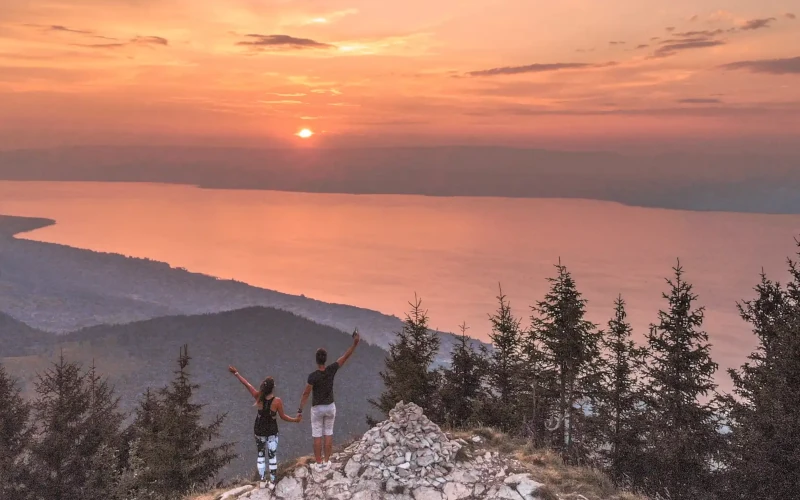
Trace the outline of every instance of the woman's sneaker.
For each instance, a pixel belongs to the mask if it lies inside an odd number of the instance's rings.
[[[323,468],[323,470],[327,471],[328,470],[331,468],[331,462],[329,461],[327,461],[322,464]]]

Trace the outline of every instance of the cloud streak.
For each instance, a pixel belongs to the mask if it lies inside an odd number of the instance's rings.
[[[696,38],[697,39],[673,40],[666,41],[653,55],[654,58],[663,58],[673,56],[679,52],[725,45],[726,42],[719,40]]]
[[[494,68],[483,70],[473,71],[466,73],[467,76],[476,77],[480,77],[504,75],[510,75],[530,73],[534,73],[553,72],[563,70],[592,68],[605,67],[616,63],[597,64],[579,63],[550,63],[548,64],[535,64],[520,66],[511,66]]]
[[[681,99],[676,102],[684,104],[719,104],[723,102],[719,99],[709,98],[687,98],[685,99]]]
[[[792,58],[755,60],[749,61],[743,61],[726,64],[720,67],[725,69],[736,70],[746,70],[755,73],[761,73],[781,75],[788,74],[800,74],[800,57]]]
[[[764,28],[768,28],[772,22],[776,21],[776,18],[773,17],[769,18],[753,19],[746,22],[740,29],[744,31],[751,30],[755,30]]]
[[[256,49],[288,49],[293,50],[316,49],[332,49],[336,47],[330,44],[319,42],[311,39],[294,37],[287,35],[271,35],[249,34],[245,36],[249,39],[247,40],[238,42],[237,45],[250,47]]]

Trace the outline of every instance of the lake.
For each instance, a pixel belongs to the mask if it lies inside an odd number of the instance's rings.
[[[559,257],[573,274],[582,293],[589,301],[589,319],[605,325],[612,313],[614,300],[620,292],[628,303],[630,317],[639,340],[665,303],[661,295],[678,257],[706,310],[706,325],[721,369],[740,364],[755,343],[746,324],[737,316],[736,301],[752,297],[762,266],[772,278],[786,279],[786,257],[795,254],[794,236],[800,233],[800,216],[691,212],[630,207],[608,202],[555,199],[447,198],[411,196],[313,194],[239,190],[206,190],[188,186],[120,183],[4,182],[0,182],[0,214],[54,218],[58,224],[22,236],[30,239],[163,261],[186,269],[329,302],[349,304],[403,317],[416,292],[429,312],[432,327],[453,332],[465,321],[472,336],[488,340],[488,314],[495,310],[499,283],[511,302],[514,311],[527,325],[531,304],[544,296]]]

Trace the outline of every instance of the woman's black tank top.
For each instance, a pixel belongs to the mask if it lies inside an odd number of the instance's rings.
[[[254,434],[258,436],[265,437],[276,435],[278,434],[278,427],[276,417],[277,416],[276,412],[270,409],[275,398],[274,397],[265,401],[261,409],[258,410],[254,426]]]

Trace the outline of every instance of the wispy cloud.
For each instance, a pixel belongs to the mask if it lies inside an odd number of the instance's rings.
[[[169,41],[165,38],[157,36],[138,36],[126,42],[119,41],[108,43],[97,43],[93,44],[77,43],[70,44],[74,46],[93,49],[118,49],[134,45],[151,46],[169,46]]]
[[[783,16],[786,18],[791,20],[795,20],[797,16],[793,13],[787,13]]]
[[[647,48],[650,46],[647,44],[641,44],[637,46],[636,49],[642,49]]]
[[[682,37],[686,38],[693,37],[714,37],[725,33],[725,30],[721,29],[717,29],[715,30],[704,30],[673,33],[673,37]]]
[[[259,49],[292,49],[296,50],[311,49],[331,49],[336,47],[330,44],[319,42],[311,39],[294,37],[286,35],[271,35],[249,34],[245,36],[249,39],[247,40],[238,42],[237,45],[242,46],[247,46]]]
[[[623,45],[627,42],[623,41],[610,41],[609,44],[613,46],[619,45]]]
[[[726,42],[719,40],[700,38],[694,38],[696,39],[670,40],[663,42],[663,45],[657,49],[653,55],[654,58],[662,58],[669,57],[683,51],[699,49],[724,45]]]
[[[742,30],[755,30],[769,27],[772,22],[776,21],[776,18],[772,17],[769,18],[754,19],[747,21],[744,25],[739,28]]]
[[[358,9],[352,8],[354,9],[348,9],[332,12],[314,17],[312,17],[301,23],[305,25],[322,24],[328,24],[336,21],[346,16],[355,15],[359,13]]]
[[[137,44],[150,45],[161,45],[166,46],[170,44],[167,39],[162,37],[156,36],[138,36],[131,40],[131,43]]]
[[[681,99],[676,102],[684,104],[719,104],[723,102],[719,99],[711,98],[687,98],[685,99]]]
[[[582,69],[595,67],[599,67],[599,65],[584,63],[550,63],[548,64],[535,64],[520,66],[513,66],[501,67],[484,70],[472,71],[467,73],[468,76],[477,77],[486,76],[509,75],[531,73],[551,72],[556,71],[574,69]]]
[[[723,65],[721,68],[735,70],[747,70],[756,73],[779,74],[800,74],[800,57],[793,58],[757,60],[736,62]]]
[[[279,105],[292,105],[303,104],[303,102],[302,101],[294,100],[271,100],[267,101],[262,100],[258,101],[258,102],[262,104]]]

